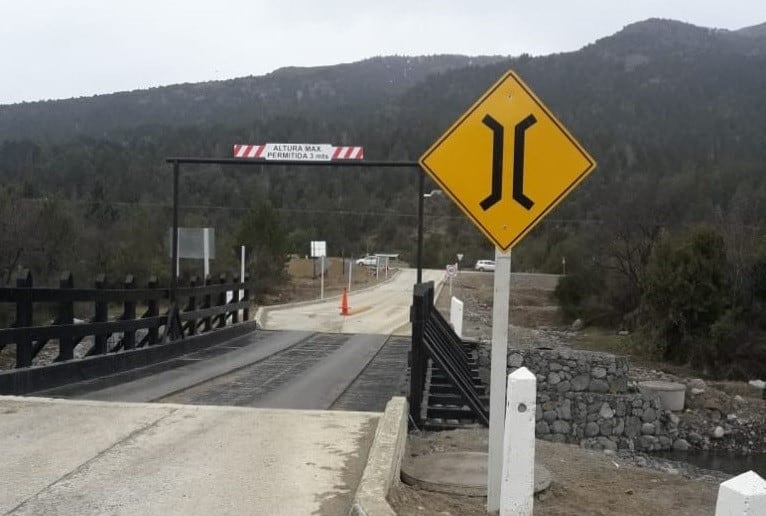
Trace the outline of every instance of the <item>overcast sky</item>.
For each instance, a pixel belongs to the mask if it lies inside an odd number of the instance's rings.
[[[518,55],[525,52],[535,55],[572,50],[620,30],[624,25],[651,17],[672,18],[702,26],[734,29],[766,22],[766,0],[537,0],[530,2],[518,0],[485,1],[383,0],[372,2],[344,0],[217,0],[0,0],[0,105],[23,101],[84,96],[185,82],[194,82],[264,74],[284,66],[307,66],[355,61],[378,55],[415,55],[445,53]]]

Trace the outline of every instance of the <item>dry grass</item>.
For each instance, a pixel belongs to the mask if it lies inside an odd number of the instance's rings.
[[[720,390],[731,396],[739,395],[745,397],[760,399],[762,398],[762,390],[753,386],[752,386],[745,382],[727,381],[721,381],[719,382],[709,382],[709,385],[716,389]]]

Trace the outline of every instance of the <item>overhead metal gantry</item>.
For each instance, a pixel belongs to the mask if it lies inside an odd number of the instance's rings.
[[[173,218],[171,272],[171,289],[170,296],[171,306],[175,303],[177,286],[176,263],[178,259],[178,219],[180,170],[182,164],[202,165],[261,166],[319,167],[358,168],[407,168],[416,169],[419,173],[418,204],[418,232],[417,255],[417,283],[422,283],[423,216],[424,182],[425,174],[417,161],[334,160],[322,161],[267,160],[244,158],[181,157],[168,157],[165,161],[173,166]]]

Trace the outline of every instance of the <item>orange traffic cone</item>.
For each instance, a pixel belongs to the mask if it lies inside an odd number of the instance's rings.
[[[343,291],[341,303],[341,308],[340,306],[341,311],[340,314],[346,316],[344,315],[349,315],[349,310],[347,292],[346,288],[344,288]]]

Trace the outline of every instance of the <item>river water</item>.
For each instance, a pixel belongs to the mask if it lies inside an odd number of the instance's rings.
[[[751,470],[759,474],[761,477],[766,478],[766,453],[762,454],[748,455],[739,455],[731,453],[707,451],[691,451],[687,452],[671,451],[653,455],[680,462],[685,462],[704,469],[721,471],[735,476]]]

